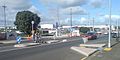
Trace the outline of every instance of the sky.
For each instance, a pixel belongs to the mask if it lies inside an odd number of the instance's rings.
[[[70,18],[71,14],[69,13],[72,13],[72,19],[73,25],[92,25],[93,23],[93,18],[96,25],[99,25],[108,24],[109,16],[109,3],[108,5],[109,0],[0,0],[0,26],[4,26],[4,20],[3,11],[3,7],[1,6],[5,5],[7,6],[6,9],[7,21],[7,25],[10,26],[14,26],[15,17],[17,12],[27,10],[31,11],[41,17],[41,24],[48,23],[56,24],[54,23],[59,22],[59,24],[64,25],[70,25]],[[119,9],[120,4],[120,0],[111,0],[112,14],[111,13],[112,18],[111,23],[112,21],[112,25],[116,25],[116,21],[119,20],[120,20],[120,7]],[[58,17],[59,15],[59,19],[58,21]]]

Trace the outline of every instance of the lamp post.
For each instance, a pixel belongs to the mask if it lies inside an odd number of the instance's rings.
[[[103,50],[107,51],[111,51],[112,50],[111,45],[111,0],[109,0],[109,32],[108,43],[108,47]]]
[[[34,27],[33,27],[34,25],[34,21],[30,22],[32,23],[32,36],[34,42]]]
[[[34,21],[30,22],[32,23],[32,32],[34,30],[33,27]]]
[[[109,0],[109,37],[108,44],[108,48],[111,48],[111,0]]]

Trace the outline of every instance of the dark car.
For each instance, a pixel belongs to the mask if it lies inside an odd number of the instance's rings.
[[[118,34],[119,33],[112,33],[112,38],[115,38],[120,37]]]
[[[86,33],[84,37],[88,38],[88,40],[97,39],[97,34],[93,32],[88,32],[87,35]]]

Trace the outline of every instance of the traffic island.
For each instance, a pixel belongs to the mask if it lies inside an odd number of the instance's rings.
[[[72,47],[71,48],[71,49],[80,53],[86,56],[89,56],[97,51],[97,49],[88,48],[82,47],[78,47],[74,46]]]
[[[89,56],[99,50],[100,50],[105,46],[107,45],[105,44],[80,44],[80,46],[78,47],[74,47],[76,46],[71,47],[71,49],[80,53],[86,56]]]
[[[80,47],[89,47],[98,48],[106,46],[106,44],[80,44]]]
[[[25,43],[23,44],[15,44],[14,47],[25,47],[38,45],[41,43]]]

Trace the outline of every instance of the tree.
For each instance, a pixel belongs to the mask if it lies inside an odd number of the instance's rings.
[[[34,21],[33,29],[36,30],[38,26],[38,25],[40,22],[40,17],[38,17],[38,15],[33,13],[29,11],[20,11],[22,12],[18,12],[16,15],[16,21],[14,23],[19,31],[23,32],[27,34],[31,34],[32,28],[32,23],[30,22]]]

